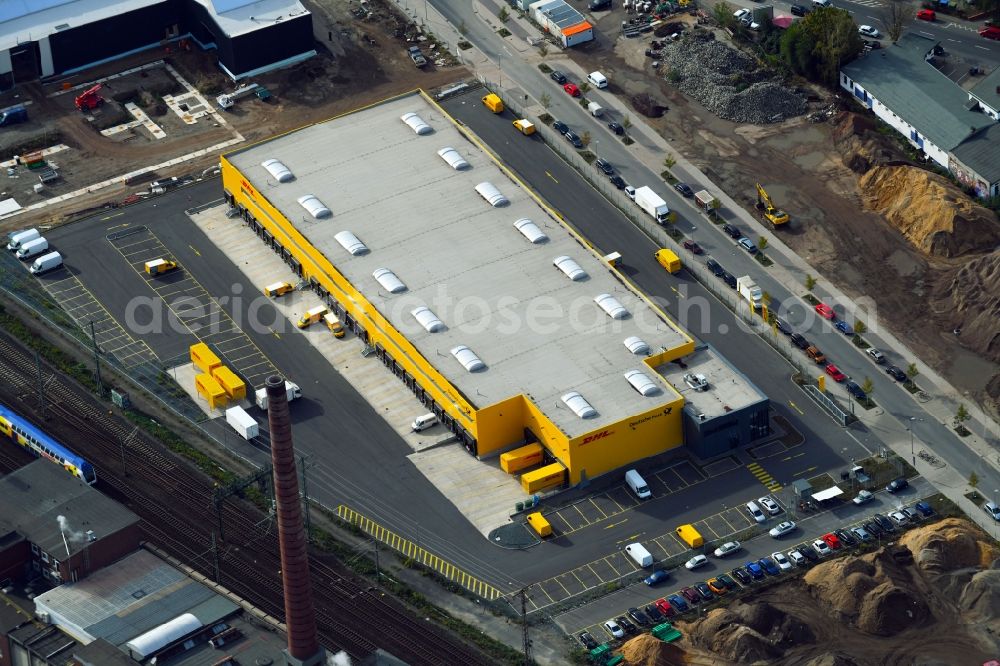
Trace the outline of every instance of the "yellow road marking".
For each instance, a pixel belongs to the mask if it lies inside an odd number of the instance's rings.
[[[817,469],[817,466],[812,466],[802,471],[793,474],[793,476],[797,476],[807,474]]]
[[[789,405],[794,409],[801,415],[804,415],[804,413],[795,403],[790,400],[789,401]]]
[[[102,221],[106,221],[119,216],[124,215],[124,211],[120,212],[106,216],[101,218]],[[108,232],[109,231],[116,228],[125,227],[129,226],[129,223],[119,225],[108,228]]]
[[[202,255],[201,254],[194,246],[189,244],[189,248],[193,251],[194,251],[196,255],[200,257]]]
[[[629,520],[628,518],[618,522],[607,525],[604,529],[610,529],[614,527],[616,527],[623,524]]]
[[[550,172],[546,171],[546,175],[557,184],[558,184],[558,181]]]

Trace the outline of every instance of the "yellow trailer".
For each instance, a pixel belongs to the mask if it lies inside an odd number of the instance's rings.
[[[698,548],[704,545],[704,540],[701,534],[690,524],[685,524],[676,528],[676,535],[691,548]]]
[[[557,462],[535,470],[526,473],[521,476],[521,484],[524,491],[529,494],[557,487],[564,483],[566,470],[564,466]]]
[[[190,347],[190,358],[193,364],[204,373],[209,374],[216,368],[222,365],[221,361],[209,348],[205,343],[198,343]]]
[[[157,259],[145,262],[145,271],[148,275],[155,276],[161,275],[177,268],[178,264],[173,261],[159,258]]]
[[[608,264],[613,267],[619,267],[622,261],[622,255],[618,252],[613,252],[601,258]]]
[[[264,288],[264,292],[266,296],[273,298],[279,297],[294,290],[294,286],[287,282],[278,282],[269,285]]]
[[[655,257],[660,264],[669,272],[673,274],[679,271],[682,266],[680,258],[671,250],[667,249],[660,249],[655,255]]]
[[[226,366],[222,365],[213,369],[211,375],[224,391],[230,400],[239,401],[246,399],[246,384],[235,373]]]
[[[297,322],[297,328],[304,329],[312,324],[318,322],[329,310],[324,306],[317,306],[304,313]]]
[[[196,376],[196,390],[199,396],[207,400],[211,409],[215,409],[219,407],[223,407],[227,404],[228,400],[226,393],[216,380],[210,374],[204,373]]]
[[[543,538],[552,535],[552,529],[551,525],[544,517],[541,512],[533,512],[535,513],[528,514],[526,519],[528,524]]]
[[[514,120],[512,124],[518,131],[527,136],[534,134],[536,130],[535,126],[529,121],[525,119]]]
[[[500,97],[495,94],[491,93],[482,98],[483,104],[494,113],[502,113],[504,110],[504,105]]]
[[[517,472],[542,462],[543,456],[543,450],[541,445],[534,443],[501,454],[500,459],[500,465],[503,470],[509,474]]]

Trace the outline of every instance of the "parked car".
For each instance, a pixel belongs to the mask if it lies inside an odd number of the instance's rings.
[[[872,520],[886,533],[895,531],[895,527],[891,521],[884,515],[876,513],[872,515]]]
[[[776,319],[775,324],[778,331],[785,335],[791,335],[794,331],[788,323],[781,319]]]
[[[654,602],[658,610],[666,617],[670,617],[674,615],[676,611],[666,598],[660,598]]]
[[[904,507],[899,510],[906,518],[909,522],[914,523],[922,519],[922,515],[913,507]]]
[[[624,616],[620,616],[615,619],[617,623],[622,629],[626,634],[634,634],[638,632],[638,627],[630,621]]]
[[[862,505],[874,499],[874,495],[870,491],[866,490],[861,490],[858,494],[852,501],[855,505]]]
[[[737,579],[741,584],[745,585],[749,585],[752,581],[752,577],[748,574],[746,570],[742,568],[738,568],[731,571],[731,575]]]
[[[757,562],[751,562],[746,562],[745,568],[748,574],[754,579],[758,580],[764,578],[764,570],[761,565]]]
[[[561,85],[568,83],[568,79],[561,71],[557,70],[553,70],[550,74],[550,78],[556,82]]]
[[[802,5],[796,5],[794,4],[790,6],[790,13],[794,16],[804,17],[808,11],[806,7]]]
[[[690,186],[683,182],[679,182],[674,185],[674,189],[681,193],[684,197],[689,198],[694,197],[694,192]]]
[[[851,532],[856,536],[859,541],[869,541],[873,539],[872,534],[867,531],[863,526],[858,526],[851,529]]]
[[[816,562],[819,560],[819,556],[815,549],[808,544],[803,544],[797,549],[811,562]]]
[[[810,342],[801,334],[796,332],[796,333],[791,334],[790,339],[793,344],[799,348],[804,350],[810,346]]]
[[[735,289],[737,288],[737,279],[732,274],[727,271],[725,271],[722,276],[721,276],[723,280],[730,288]]]
[[[647,626],[651,623],[649,619],[642,610],[632,607],[627,610],[627,615],[639,626]]]
[[[878,364],[884,364],[886,361],[884,354],[876,348],[872,347],[867,349],[866,350],[866,354],[874,361]]]
[[[821,540],[829,546],[831,550],[835,550],[840,549],[842,545],[839,539],[835,534],[831,533],[827,533],[822,536]]]
[[[770,515],[778,515],[782,510],[778,504],[769,496],[763,496],[758,499],[758,504]]]
[[[859,400],[865,400],[867,396],[864,390],[855,381],[847,380],[844,385],[849,394]]]
[[[726,574],[720,574],[717,579],[727,590],[731,590],[737,588],[737,584],[730,575]]]
[[[598,11],[610,9],[612,4],[612,0],[591,0],[588,6],[590,11]]]
[[[698,603],[701,599],[701,595],[692,587],[685,587],[680,590],[681,595],[690,603],[693,604]]]
[[[666,571],[661,569],[657,569],[644,579],[645,584],[649,586],[654,586],[669,579],[669,573]]]
[[[728,590],[728,587],[721,581],[717,578],[712,578],[705,582],[714,594],[721,596],[725,594]]]
[[[924,517],[930,517],[935,513],[931,506],[927,502],[923,501],[919,501],[913,507]]]
[[[751,16],[752,14],[751,10],[746,8],[741,8],[733,13],[733,15],[738,21],[742,21],[746,17]]]
[[[818,314],[823,318],[829,320],[835,319],[836,315],[833,309],[828,305],[824,303],[817,303],[814,308],[817,314]]]
[[[625,131],[623,126],[619,123],[615,121],[609,121],[607,124],[608,128],[616,135],[620,136],[624,135]]]
[[[834,533],[837,537],[845,546],[852,547],[858,544],[858,540],[846,530],[842,529],[834,530]]]
[[[564,133],[564,137],[576,148],[581,149],[584,147],[581,139],[576,133],[571,130]]]
[[[782,552],[778,551],[771,554],[771,559],[781,572],[792,569],[792,564],[788,557]]]
[[[824,557],[832,553],[830,546],[822,539],[818,539],[811,543],[813,548],[820,557]]]
[[[916,14],[916,18],[918,19],[932,22],[936,20],[936,15],[934,11],[929,9],[919,9]]]
[[[688,570],[693,570],[702,566],[708,563],[708,559],[704,554],[699,554],[689,559],[685,564],[685,568]]]
[[[882,536],[885,532],[877,522],[873,520],[869,520],[862,523],[862,528],[872,535],[877,537]]]
[[[723,225],[723,231],[732,238],[737,240],[743,237],[742,232],[735,226],[727,223]]]
[[[906,373],[900,368],[894,365],[889,365],[886,369],[887,374],[897,381],[904,382],[908,380]]]
[[[668,597],[670,604],[679,612],[685,612],[689,610],[689,606],[687,602],[684,598],[677,594],[673,594]]]
[[[581,92],[579,88],[576,84],[572,83],[567,83],[563,85],[564,91],[572,97],[576,98],[581,96]]]
[[[665,617],[655,604],[651,603],[644,607],[644,611],[654,625],[665,619]]]
[[[630,199],[634,201],[636,195],[636,191],[634,187],[627,185],[624,189],[626,196]]]
[[[584,631],[579,634],[579,640],[584,646],[587,650],[592,650],[598,648],[599,644],[589,632]]]
[[[788,552],[788,558],[794,565],[799,566],[804,566],[808,563],[806,558],[800,549],[794,549]]]
[[[714,594],[709,586],[704,582],[699,582],[694,585],[695,588],[699,593],[704,601],[708,601],[714,598]]]
[[[828,364],[825,369],[826,372],[834,381],[839,383],[844,381],[846,379],[846,375],[843,374],[836,365],[832,364]]]
[[[724,543],[715,549],[714,554],[717,557],[725,557],[735,552],[741,548],[741,545],[739,541],[730,541]]]
[[[614,619],[612,619],[607,621],[603,625],[606,632],[614,638],[624,638],[624,632]]]
[[[753,501],[746,503],[745,507],[748,514],[758,523],[762,523],[766,521],[766,517],[756,502]]]
[[[568,126],[563,122],[559,120],[553,120],[553,128],[561,134],[565,135],[569,130]]]
[[[717,277],[721,277],[725,273],[725,269],[713,258],[709,258],[706,263],[706,265],[711,272]]]
[[[774,576],[779,575],[780,571],[774,562],[768,557],[764,557],[759,560],[758,563],[764,570],[768,575]]]
[[[783,521],[769,531],[770,536],[777,538],[783,537],[796,529],[796,524],[792,521]]]
[[[853,335],[854,332],[852,327],[844,320],[837,320],[834,325],[836,329],[845,335]]]
[[[702,255],[704,252],[698,243],[692,240],[685,240],[682,242],[682,246],[696,255]]]
[[[1000,40],[1000,27],[996,26],[987,26],[982,28],[978,32],[979,36],[989,39]]]
[[[750,239],[746,237],[742,237],[738,239],[738,244],[749,253],[753,255],[757,253],[758,249],[754,243]]]
[[[987,501],[983,506],[985,512],[992,517],[995,521],[1000,521],[1000,507],[996,503],[992,501]]]
[[[617,189],[622,190],[626,187],[626,183],[620,175],[616,174],[612,174],[609,178],[610,181]]]
[[[893,521],[897,527],[901,527],[906,525],[909,521],[906,515],[901,511],[896,510],[888,514],[889,519]]]
[[[863,36],[875,39],[881,38],[880,32],[872,26],[866,25],[861,25],[858,29],[858,33]]]
[[[886,491],[892,494],[901,491],[909,486],[908,481],[905,477],[898,477],[890,482],[886,487]]]
[[[602,158],[597,158],[594,162],[594,166],[600,170],[607,175],[610,176],[615,173],[614,167],[607,161]]]

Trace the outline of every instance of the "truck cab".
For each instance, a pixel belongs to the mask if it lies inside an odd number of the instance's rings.
[[[265,295],[272,298],[276,298],[293,291],[294,287],[288,282],[276,282],[265,287],[264,290]]]
[[[324,322],[335,337],[339,339],[345,337],[345,330],[338,317],[332,313],[327,313],[323,315]]]
[[[178,264],[174,261],[161,258],[145,262],[144,268],[146,273],[151,276],[156,276],[161,275],[177,268]]]
[[[324,306],[318,306],[309,310],[302,315],[296,324],[299,329],[304,329],[314,323],[318,322],[329,310]]]

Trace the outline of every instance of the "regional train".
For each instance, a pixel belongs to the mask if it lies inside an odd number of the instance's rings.
[[[89,485],[96,483],[96,472],[90,463],[0,403],[0,431],[13,439],[16,443],[42,457],[61,466],[72,475],[82,480]]]

